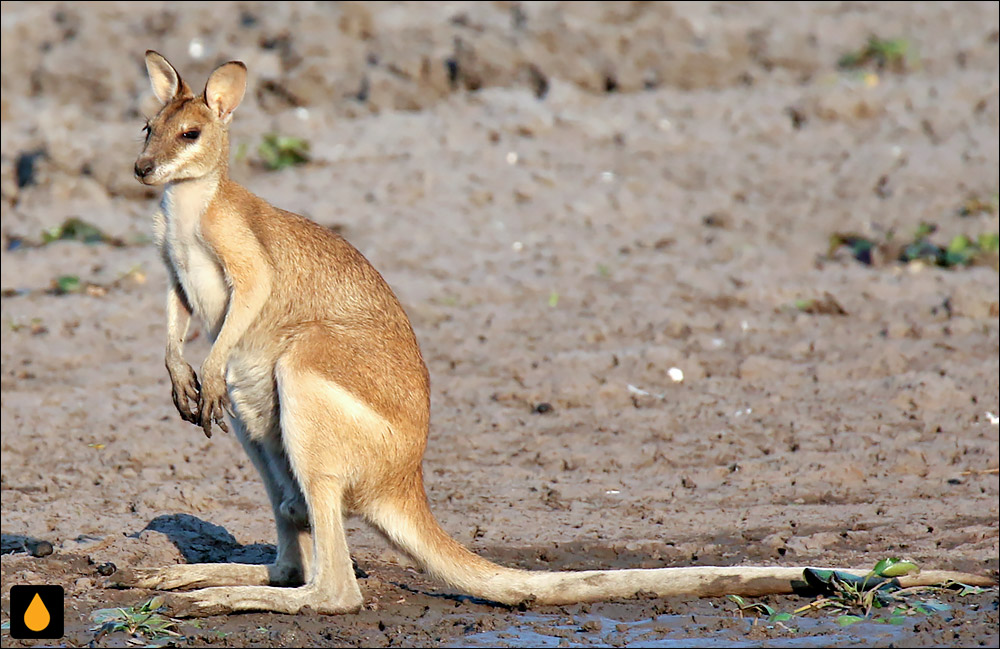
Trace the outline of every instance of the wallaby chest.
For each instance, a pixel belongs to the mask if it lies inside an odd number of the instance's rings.
[[[161,204],[165,227],[163,244],[167,259],[195,315],[202,319],[213,341],[221,328],[229,301],[230,290],[221,264],[202,234],[202,218],[211,199],[208,189],[197,183],[184,183],[169,185],[164,192]]]

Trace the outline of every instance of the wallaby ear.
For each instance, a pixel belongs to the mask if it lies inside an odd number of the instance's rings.
[[[213,71],[207,82],[205,90],[205,102],[223,123],[228,123],[232,118],[233,113],[243,99],[247,84],[247,67],[240,61],[231,61],[220,66]]]
[[[164,104],[183,94],[190,94],[189,88],[181,79],[175,68],[160,54],[152,50],[146,50],[145,60],[148,73],[154,93],[160,102]]]

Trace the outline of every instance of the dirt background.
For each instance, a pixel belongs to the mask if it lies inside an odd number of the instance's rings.
[[[141,53],[149,47],[164,53],[196,88],[217,63],[238,57],[249,65],[251,88],[235,119],[233,176],[265,198],[342,231],[388,279],[411,316],[433,379],[433,425],[425,466],[430,499],[445,529],[486,557],[531,569],[804,563],[867,566],[888,555],[906,555],[924,566],[998,575],[998,521],[998,380],[998,272],[989,265],[950,269],[886,260],[870,267],[826,248],[833,232],[909,236],[923,221],[938,225],[935,241],[999,230],[996,209],[960,216],[960,206],[998,191],[998,5],[994,3],[671,4],[617,3],[201,3],[4,3],[2,7],[2,252],[2,567],[4,620],[11,584],[60,583],[67,589],[67,643],[87,643],[94,608],[140,602],[149,592],[106,590],[96,565],[155,566],[184,561],[263,561],[274,554],[271,514],[254,469],[230,435],[207,439],[173,412],[163,359],[165,272],[148,240],[155,194],[131,178],[144,115],[154,111]],[[233,645],[650,644],[693,641],[828,644],[998,644],[997,591],[953,601],[952,613],[893,626],[839,628],[823,615],[800,622],[800,634],[736,619],[728,602],[644,600],[520,612],[448,597],[361,524],[349,532],[368,604],[360,615],[344,617],[241,615],[184,628],[190,642]],[[916,53],[902,70],[838,70],[837,60],[872,36],[908,39]],[[311,163],[275,173],[256,164],[258,142],[271,132],[308,139]],[[58,242],[38,247],[42,232],[71,216],[96,224],[121,245]],[[804,313],[794,303],[829,293],[847,314]],[[50,288],[61,275],[78,276],[86,290],[59,295]],[[187,354],[196,368],[207,348],[196,326]],[[42,539],[56,551],[40,559],[26,552]],[[805,603],[796,598],[770,598],[783,611]],[[123,644],[119,633],[97,644]]]

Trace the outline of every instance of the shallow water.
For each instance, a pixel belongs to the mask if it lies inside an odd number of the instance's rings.
[[[678,647],[762,647],[885,646],[906,637],[916,621],[910,619],[901,625],[864,622],[855,623],[847,629],[838,626],[833,619],[797,618],[778,625],[758,620],[744,619],[741,626],[712,630],[715,620],[705,616],[698,617],[698,623],[692,623],[692,615],[661,615],[649,620],[625,622],[600,616],[577,616],[577,624],[559,624],[560,616],[525,614],[522,623],[507,628],[465,636],[461,641],[446,646],[459,647],[552,647],[637,646],[668,649]],[[754,639],[750,638],[757,625],[772,632],[766,638]],[[581,626],[595,621],[600,627],[589,625],[584,633]],[[729,627],[732,618],[720,618]]]

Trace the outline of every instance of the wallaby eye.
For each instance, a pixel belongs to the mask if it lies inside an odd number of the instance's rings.
[[[197,140],[200,135],[200,131],[196,129],[192,129],[181,133],[181,138],[189,141],[193,141]]]
[[[151,128],[149,123],[148,122],[142,127],[141,131],[145,136],[148,139],[151,134]]]

